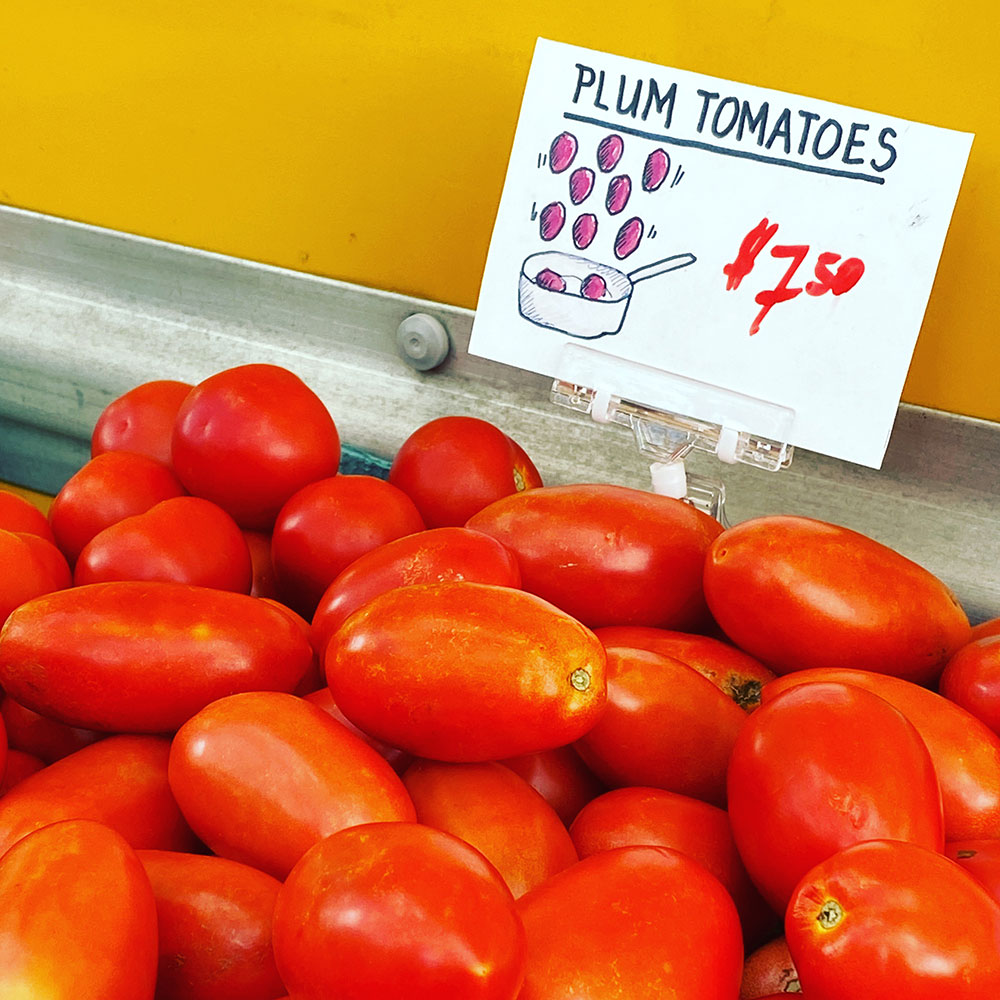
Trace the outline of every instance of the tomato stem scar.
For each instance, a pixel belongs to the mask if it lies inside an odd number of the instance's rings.
[[[959,859],[967,859],[975,857],[977,855],[978,851],[970,849],[962,849],[957,851],[956,857]]]
[[[582,692],[589,689],[591,682],[591,676],[589,672],[582,668],[576,668],[570,675],[569,680],[572,687],[578,691]]]
[[[823,929],[831,929],[835,927],[840,923],[844,916],[844,911],[842,907],[836,900],[828,899],[824,903],[816,917],[817,921]]]

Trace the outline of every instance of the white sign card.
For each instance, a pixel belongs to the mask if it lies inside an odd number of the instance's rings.
[[[788,443],[867,466],[880,467],[972,143],[973,135],[541,39],[537,41],[484,273],[469,352],[555,378],[565,378],[572,344],[609,356],[609,372],[637,364],[794,411]],[[587,386],[669,410],[670,399],[636,399],[620,375],[609,374],[607,384]],[[678,411],[720,423],[710,390],[702,412]],[[735,428],[767,436],[766,427]]]

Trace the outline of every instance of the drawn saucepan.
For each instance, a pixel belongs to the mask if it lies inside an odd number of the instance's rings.
[[[624,273],[616,268],[575,255],[557,251],[543,251],[525,258],[519,277],[519,310],[522,316],[535,324],[557,330],[578,338],[591,339],[618,333],[622,327],[635,284],[689,265],[697,260],[692,253],[680,253]],[[592,275],[599,275],[607,286],[602,298],[588,298],[582,292],[583,283]],[[558,291],[538,283],[537,276],[547,270],[564,279],[565,288]]]

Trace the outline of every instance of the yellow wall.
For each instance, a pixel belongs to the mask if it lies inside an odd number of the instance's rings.
[[[537,35],[978,133],[904,396],[909,401],[1000,421],[996,321],[1000,306],[996,237],[1000,229],[1000,52],[1000,8],[995,3],[930,0],[716,0],[534,0],[368,0],[354,4],[321,0],[7,0],[0,23],[0,202],[453,304],[474,307],[531,51]]]

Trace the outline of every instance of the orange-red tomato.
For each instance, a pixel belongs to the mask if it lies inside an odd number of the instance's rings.
[[[739,922],[732,900],[720,882],[695,861],[678,852],[657,846],[622,847],[594,855],[563,871],[517,901],[527,938],[528,956],[524,986],[517,1000],[553,1000],[574,997],[656,1000],[667,997],[707,1000],[734,1000],[739,990],[743,953]]]
[[[988,892],[992,899],[1000,906],[1000,839],[972,839],[961,841],[953,841],[945,844],[944,852],[945,856],[958,863]]]
[[[34,598],[69,586],[69,570],[64,558],[53,545],[36,535],[12,532],[0,529],[0,627],[15,609]]]
[[[976,641],[983,638],[996,635],[1000,635],[1000,616],[980,623],[972,627],[971,641]]]
[[[156,991],[156,1000],[271,1000],[285,991],[274,961],[272,942],[272,918],[280,882],[272,876],[246,865],[223,858],[177,852],[143,850],[136,853],[150,881],[156,904],[159,958]]]
[[[732,747],[747,718],[746,713],[701,674],[680,661],[645,650],[621,647],[607,649],[608,705],[597,722],[575,745],[585,763],[609,786],[651,786],[698,798],[719,805],[725,805],[726,769]]]
[[[10,746],[38,757],[46,763],[51,763],[105,737],[106,733],[69,726],[46,717],[20,704],[8,695],[0,699],[0,713],[6,728]]]
[[[725,642],[707,636],[642,626],[610,626],[594,630],[606,647],[621,646],[644,649],[682,661],[699,672],[733,699],[742,708],[750,712],[759,705],[761,687],[775,677],[774,673],[754,658]]]
[[[762,945],[746,957],[740,991],[740,1000],[764,1000],[776,996],[784,996],[790,993],[801,995],[801,987],[785,936],[781,935]]]
[[[735,644],[778,673],[814,667],[850,667],[898,676],[921,683],[933,683],[951,654],[970,639],[968,619],[952,592],[927,570],[879,542],[846,528],[799,516],[770,516],[751,519],[726,530],[713,543],[705,564],[704,591],[714,618]]]
[[[55,539],[45,513],[26,498],[9,490],[0,489],[0,529],[16,533],[34,534],[55,545]]]
[[[577,853],[569,834],[556,813],[535,790],[511,770],[495,762],[465,763],[446,763],[422,760],[414,763],[403,775],[403,781],[413,801],[418,821],[454,835],[479,850],[496,868],[516,899],[577,861]]]
[[[277,593],[271,556],[271,542],[270,533],[243,529],[243,535],[251,558],[252,574],[252,582],[250,592],[251,596],[277,599]]]
[[[967,712],[923,687],[891,676],[846,669],[817,669],[789,674],[766,685],[761,695],[765,702],[791,687],[816,681],[828,681],[862,687],[878,695],[896,708],[913,724],[930,753],[940,785],[943,801],[946,838],[951,840],[1000,836],[1000,738]]]
[[[192,388],[191,384],[175,380],[153,380],[136,386],[110,402],[99,415],[91,435],[91,457],[111,451],[138,452],[167,465],[171,463],[171,443],[173,428],[178,410]]]
[[[133,849],[113,829],[89,820],[72,820],[51,824],[25,838],[0,859],[0,994],[11,1000],[145,1000],[153,998],[157,968],[156,911],[151,886]]]
[[[497,501],[468,520],[467,527],[490,534],[517,554],[524,589],[548,600],[590,627],[625,624],[678,628],[698,627],[707,619],[702,590],[702,568],[709,543],[723,530],[719,523],[683,501],[617,485],[577,484],[528,490]]]
[[[799,879],[813,866],[846,846],[865,840],[892,838],[914,842],[936,851],[944,844],[941,796],[932,761],[916,729],[896,708],[869,691],[844,684],[814,683],[799,685],[768,700],[749,717],[734,746],[728,770],[729,815],[738,850],[754,883],[776,911],[782,913]]]
[[[908,1000],[984,1000],[1000,995],[1000,909],[979,884],[950,859],[917,844],[877,839],[842,850],[810,870],[795,889],[786,914],[786,937],[807,1000],[840,1000],[844,997],[899,997]]]
[[[180,811],[168,785],[167,766],[170,744],[166,739],[154,736],[115,735],[83,748],[27,777],[0,799],[0,855],[35,829],[63,820],[88,818],[116,829],[135,849],[193,850],[196,842]]]
[[[963,708],[978,719],[994,733],[1000,736],[1000,634],[984,636],[969,643],[957,651],[948,662],[941,675],[938,690],[947,699]]]
[[[273,692],[247,692],[219,699],[195,715],[177,733],[170,748],[169,787],[191,827],[214,853],[284,878],[306,850],[321,839],[345,827],[371,822],[414,820],[415,815],[411,801],[398,776],[378,753],[315,705],[292,695]]]
[[[541,476],[523,449],[492,423],[478,418],[465,416],[445,416],[426,423],[413,432],[398,449],[389,472],[389,482],[403,490],[415,503],[428,527],[461,526],[474,514],[496,500],[517,492],[542,486]]]
[[[16,749],[8,749],[0,787],[0,797],[27,777],[45,767],[45,762],[35,756]]]
[[[552,807],[568,827],[584,805],[608,789],[585,764],[573,746],[564,746],[503,759],[499,762],[508,767],[530,784]]]
[[[493,760],[567,744],[591,729],[605,705],[605,653],[598,639],[581,624],[540,598],[514,589],[465,581],[397,588],[376,597],[348,619],[328,644],[325,665],[330,692],[346,716],[367,733],[421,757],[462,762]]]
[[[274,946],[278,967],[287,988],[305,1000],[324,1000],[333,996],[357,1000],[385,1000],[391,996],[416,1000],[512,1000],[519,996],[525,961],[524,932],[510,892],[495,870],[479,852],[450,834],[416,823],[383,823],[357,826],[332,835],[311,848],[293,870],[280,890],[274,916]]]
[[[322,655],[332,635],[354,610],[381,593],[399,586],[459,580],[513,587],[520,586],[520,574],[514,554],[490,536],[461,527],[442,527],[414,533],[388,542],[362,555],[340,572],[322,595],[312,619],[314,645]]]
[[[34,599],[16,610],[0,638],[0,682],[11,696],[31,709],[74,726],[118,732],[172,732],[198,710],[218,697],[240,690],[292,690],[313,661],[313,650],[301,627],[288,615],[265,601],[230,592],[175,583],[122,581],[77,587]]]

